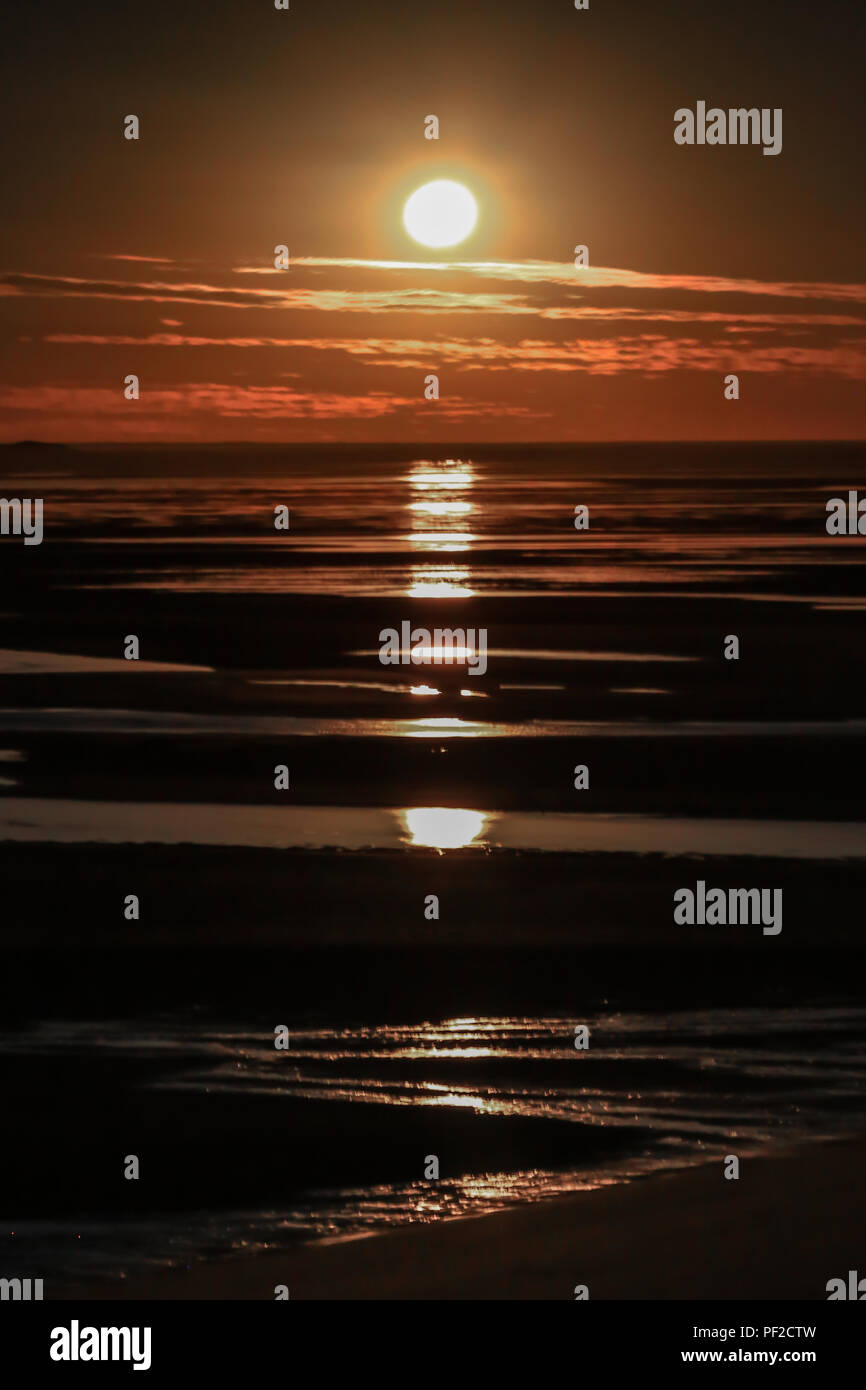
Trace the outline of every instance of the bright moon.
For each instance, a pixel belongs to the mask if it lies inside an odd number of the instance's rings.
[[[474,197],[464,185],[451,180],[436,180],[420,187],[410,196],[404,207],[403,218],[407,232],[416,241],[426,246],[437,248],[452,246],[464,240],[474,228],[478,217],[478,208]]]

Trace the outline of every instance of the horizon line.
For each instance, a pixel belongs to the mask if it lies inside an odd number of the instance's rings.
[[[301,441],[215,440],[199,442],[186,440],[138,441],[59,441],[32,439],[0,441],[0,449],[25,448],[54,448],[81,451],[96,449],[158,450],[162,448],[205,449],[358,449],[404,449],[438,451],[457,449],[527,449],[649,447],[661,445],[668,447],[686,447],[694,445],[726,447],[770,447],[799,445],[805,447],[835,444],[866,444],[866,436],[749,438],[735,440],[695,436],[688,438],[583,439],[498,441],[494,440],[382,440],[356,441],[314,440]]]

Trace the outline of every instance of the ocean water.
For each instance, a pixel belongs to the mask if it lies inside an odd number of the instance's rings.
[[[45,499],[45,542],[39,548],[0,546],[5,598],[0,643],[0,851],[15,913],[0,1052],[7,1120],[25,1139],[5,1173],[0,1263],[64,1283],[470,1213],[617,1182],[790,1138],[820,1138],[862,1127],[866,1108],[866,993],[851,957],[822,954],[820,919],[799,928],[824,973],[813,989],[782,949],[745,998],[749,966],[724,965],[715,1003],[695,1002],[696,977],[676,954],[657,957],[665,1003],[649,977],[640,1008],[640,965],[582,971],[578,949],[562,955],[562,920],[548,962],[560,993],[522,981],[523,1011],[489,1006],[462,966],[449,997],[432,998],[410,956],[387,964],[397,982],[386,1004],[371,982],[382,966],[381,943],[343,963],[339,945],[314,958],[315,999],[298,1004],[292,946],[281,952],[291,1049],[274,1051],[272,995],[260,1018],[232,997],[258,968],[237,921],[201,881],[201,917],[235,933],[231,963],[196,936],[194,982],[179,1001],[171,950],[134,938],[155,983],[149,1002],[116,985],[122,942],[92,944],[93,882],[123,885],[145,864],[181,881],[191,847],[224,846],[227,869],[243,847],[310,854],[310,876],[386,850],[408,868],[433,850],[447,876],[451,857],[475,853],[488,867],[518,855],[529,884],[550,885],[556,861],[622,855],[622,887],[640,883],[645,857],[688,858],[687,883],[709,863],[746,856],[812,873],[835,924],[851,915],[864,879],[865,538],[826,536],[825,501],[862,481],[863,457],[849,446],[546,450],[371,458],[236,450],[60,453],[3,484]],[[383,666],[379,631],[403,623],[488,631],[488,670],[480,676],[459,660]],[[42,1199],[25,1172],[68,1131],[67,1085],[80,1086],[105,1116],[77,1136],[62,1197]],[[130,1126],[156,1174],[147,1191],[119,1194],[97,1176],[112,1145],[135,1152]],[[584,902],[578,867],[560,914],[605,932],[609,883]],[[70,845],[82,852],[81,872],[62,889],[70,920],[37,893]],[[195,1135],[162,1149],[189,1111],[220,1157],[198,1182]],[[272,1137],[292,1154],[286,1177],[249,1157]],[[507,977],[495,923],[515,906],[492,890],[489,951]],[[423,1181],[421,1157],[442,1150],[441,1181]],[[23,994],[14,985],[22,962],[47,985]],[[573,1049],[576,1024],[592,1026],[589,1053]],[[274,764],[291,766],[289,791],[274,790]],[[289,531],[274,532],[274,507],[290,507]],[[591,766],[589,790],[574,788],[575,764]],[[129,633],[140,637],[140,662],[122,656]],[[630,926],[640,941],[643,910],[637,890]],[[740,660],[722,655],[729,634],[740,637]],[[589,507],[589,529],[574,529],[577,506]],[[60,945],[54,985],[46,939]]]
[[[581,1017],[591,1031],[591,1049],[576,1052],[574,1018],[463,1018],[371,1026],[292,1022],[290,1052],[281,1053],[246,1024],[217,1021],[192,1023],[184,1017],[42,1022],[0,1037],[0,1056],[51,1059],[60,1047],[76,1056],[82,1079],[106,1064],[148,1065],[164,1075],[144,1084],[150,1102],[172,1092],[193,1102],[207,1094],[220,1106],[226,1130],[244,1125],[252,1098],[360,1109],[368,1144],[391,1145],[392,1131],[377,1128],[377,1111],[459,1112],[480,1124],[517,1119],[570,1130],[555,1164],[531,1161],[531,1151],[504,1133],[501,1155],[514,1161],[453,1166],[443,1142],[441,1179],[434,1184],[417,1177],[356,1184],[331,1179],[313,1161],[288,1183],[282,1203],[211,1209],[196,1206],[194,1184],[183,1209],[77,1215],[72,1219],[14,1217],[3,1242],[5,1262],[26,1252],[27,1268],[57,1288],[92,1278],[111,1279],[210,1258],[240,1257],[289,1248],[300,1240],[334,1239],[414,1222],[429,1223],[583,1191],[721,1158],[733,1150],[743,1159],[772,1142],[824,1138],[859,1129],[866,1087],[866,1008],[829,1005],[803,1008],[682,1010],[665,1014],[590,1010]],[[290,1141],[296,1149],[305,1143],[302,1123]],[[208,1162],[202,1141],[196,1161]],[[332,1144],[341,1147],[337,1121]]]
[[[866,599],[858,585],[851,590],[849,569],[862,567],[862,548],[825,535],[826,499],[856,485],[861,460],[854,446],[678,446],[656,449],[533,450],[522,457],[367,459],[362,463],[274,454],[263,474],[242,450],[168,455],[161,468],[159,452],[68,455],[64,474],[9,476],[10,485],[39,482],[54,561],[54,584],[207,594],[249,593],[365,598],[580,597],[687,599],[696,595],[817,605],[840,600],[858,606]],[[289,507],[288,530],[274,531],[275,507]],[[588,507],[587,528],[575,530],[575,508]]]

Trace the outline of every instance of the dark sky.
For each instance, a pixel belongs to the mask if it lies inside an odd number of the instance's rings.
[[[2,62],[2,274],[6,288],[0,428],[3,438],[407,438],[490,438],[863,436],[863,295],[838,290],[865,281],[862,83],[865,8],[853,3],[592,0],[584,13],[567,0],[514,3],[359,4],[297,0],[283,13],[269,0],[96,3],[21,6],[6,23]],[[448,260],[572,268],[573,246],[587,244],[591,267],[620,271],[612,283],[564,284],[553,268],[546,276],[345,266],[345,260],[443,261],[408,240],[399,215],[408,192],[437,176],[459,178],[479,201],[479,228]],[[673,140],[675,109],[707,105],[783,108],[783,152],[775,158],[752,146],[680,147]],[[135,406],[113,399],[127,372],[140,373],[143,394]],[[424,374],[439,371],[442,393],[434,411],[422,401]],[[276,243],[289,245],[293,266],[278,279],[269,273]],[[724,403],[720,381],[728,370],[742,374],[741,400]],[[141,140],[123,140],[123,116],[140,117]],[[424,116],[439,116],[440,140],[424,140]],[[827,289],[789,295],[787,282]],[[423,302],[430,287],[453,298]]]

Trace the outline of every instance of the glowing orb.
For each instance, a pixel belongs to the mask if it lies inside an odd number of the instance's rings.
[[[433,248],[450,247],[462,241],[474,230],[478,216],[478,208],[475,198],[465,186],[452,180],[436,180],[419,187],[409,198],[404,206],[403,219],[406,230],[413,239],[423,245]]]

